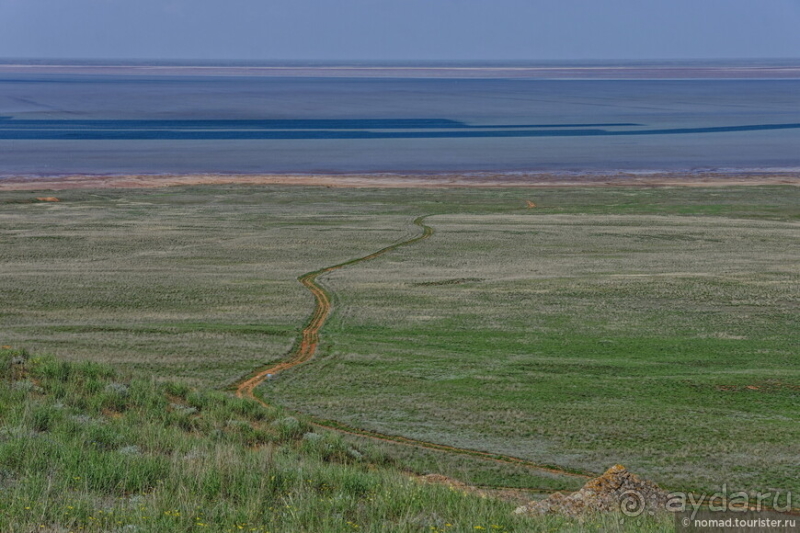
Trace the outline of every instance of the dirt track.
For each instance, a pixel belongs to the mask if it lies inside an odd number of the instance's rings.
[[[421,234],[408,240],[388,246],[368,255],[304,274],[297,279],[315,296],[316,305],[298,339],[286,358],[279,363],[260,368],[234,384],[236,396],[248,398],[267,406],[266,402],[254,394],[254,390],[269,377],[309,361],[313,356],[319,344],[319,333],[331,312],[332,307],[328,293],[316,281],[320,275],[357,263],[370,260],[398,248],[422,241],[433,235],[433,228],[424,224],[425,215],[414,219],[414,224],[423,229]],[[313,423],[317,426],[343,433],[398,444],[491,460],[497,462],[521,466],[552,474],[583,478],[592,477],[587,474],[566,471],[559,468],[540,464],[520,458],[478,450],[472,450],[418,440],[396,435],[390,435],[357,428],[336,421],[312,418]]]
[[[316,281],[318,276],[352,264],[373,259],[387,252],[429,238],[433,233],[432,228],[423,224],[424,216],[414,220],[414,224],[420,226],[423,230],[422,234],[413,238],[381,249],[368,255],[355,259],[307,273],[299,277],[298,281],[306,287],[314,296],[316,300],[315,308],[302,331],[298,340],[290,351],[288,357],[280,363],[259,369],[254,374],[234,384],[237,396],[258,399],[253,393],[254,389],[266,380],[268,376],[273,375],[308,361],[316,351],[319,341],[319,332],[327,319],[332,309],[328,294]]]

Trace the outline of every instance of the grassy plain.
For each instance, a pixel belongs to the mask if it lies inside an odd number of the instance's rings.
[[[356,426],[443,443],[504,453],[596,473],[618,462],[672,489],[708,490],[726,484],[731,488],[800,490],[800,427],[796,408],[800,394],[800,313],[800,188],[766,187],[377,190],[274,187],[200,187],[171,189],[58,192],[61,203],[30,203],[41,192],[0,194],[0,342],[73,359],[101,359],[122,367],[183,378],[200,387],[220,386],[260,364],[282,357],[313,307],[313,298],[295,281],[299,274],[364,255],[417,234],[412,219],[424,214],[436,233],[430,239],[319,278],[334,297],[334,315],[322,331],[323,349],[312,362],[270,381],[260,390],[269,401]],[[465,482],[501,478],[524,485],[516,476],[464,470]]]
[[[317,430],[277,408],[270,409],[220,391],[193,390],[183,383],[122,375],[108,366],[92,362],[69,363],[52,357],[29,357],[22,372],[11,361],[20,358],[19,350],[0,349],[0,531],[11,533],[84,531],[108,533],[217,532],[421,532],[430,533],[490,531],[503,532],[578,531],[667,532],[672,522],[668,516],[629,518],[611,514],[581,522],[556,516],[532,518],[512,515],[515,503],[414,480],[380,450],[368,445],[355,447],[339,435]]]
[[[2,278],[0,335],[6,344],[23,344],[31,351],[52,353],[70,359],[99,359],[161,375],[187,378],[202,386],[216,386],[252,369],[258,363],[280,358],[289,348],[313,304],[313,299],[296,281],[297,275],[332,257],[343,260],[368,250],[374,241],[389,241],[407,232],[402,218],[368,216],[376,207],[346,206],[335,201],[331,210],[322,196],[277,190],[242,191],[192,189],[176,191],[60,192],[60,203],[27,203],[36,193],[5,193],[0,201],[0,274]]]

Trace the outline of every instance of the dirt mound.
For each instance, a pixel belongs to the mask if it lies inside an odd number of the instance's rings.
[[[620,511],[629,515],[638,515],[644,512],[653,512],[664,509],[668,496],[667,492],[659,488],[656,484],[631,473],[623,465],[615,465],[599,477],[589,481],[578,491],[568,495],[556,493],[541,501],[533,501],[516,509],[514,514],[531,514],[535,515],[555,513],[573,517],[598,512]]]

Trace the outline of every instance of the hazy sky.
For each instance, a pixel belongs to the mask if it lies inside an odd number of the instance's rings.
[[[298,60],[517,60],[800,57],[800,0],[279,0],[0,0],[0,58],[74,58]]]

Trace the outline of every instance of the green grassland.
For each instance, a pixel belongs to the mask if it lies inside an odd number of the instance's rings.
[[[800,429],[797,406],[800,394],[800,190],[794,186],[709,188],[616,188],[381,190],[273,187],[201,187],[169,189],[59,192],[60,203],[33,202],[40,193],[0,193],[0,342],[72,360],[99,359],[122,369],[178,379],[200,388],[221,387],[257,366],[284,356],[313,307],[313,299],[296,280],[300,274],[362,256],[420,233],[412,221],[421,214],[436,233],[429,239],[319,277],[335,301],[333,315],[322,331],[322,350],[312,362],[267,382],[259,391],[270,403],[363,428],[445,444],[496,452],[593,473],[619,462],[673,490],[711,490],[722,485],[749,490],[779,489],[800,491]],[[389,447],[385,451],[423,471],[438,466],[468,482],[530,486],[518,471],[487,472],[485,468]]]
[[[630,518],[619,515],[596,516],[580,522],[555,516],[532,518],[513,515],[514,503],[415,481],[379,449],[368,446],[355,447],[337,434],[315,430],[304,420],[219,391],[195,390],[180,382],[157,381],[145,375],[126,376],[105,365],[93,362],[71,363],[51,357],[29,357],[22,370],[10,362],[20,359],[20,350],[0,350],[0,530],[5,533],[130,532],[337,532],[529,532],[564,531],[669,532],[672,522],[669,516]]]
[[[381,242],[401,237],[406,231],[403,218],[369,216],[370,207],[334,205],[339,210],[327,208],[324,196],[296,207],[291,191],[265,191],[227,195],[224,190],[98,194],[79,192],[62,194],[60,204],[22,203],[31,194],[4,195],[0,210],[1,337],[6,344],[24,344],[30,351],[52,353],[70,359],[94,358],[167,376],[179,376],[204,386],[216,386],[252,369],[257,364],[283,356],[313,305],[313,298],[295,281],[298,274],[316,267],[320,261],[344,260],[369,248],[373,240]]]
[[[798,226],[794,223],[709,219],[681,216],[502,216],[446,215],[426,221],[438,230],[434,238],[389,257],[330,274],[325,283],[338,298],[339,309],[328,329],[328,347],[319,361],[282,378],[264,393],[293,408],[383,432],[509,454],[584,470],[599,471],[618,461],[669,486],[708,490],[715,485],[797,487],[800,429],[797,423],[798,375]]]

